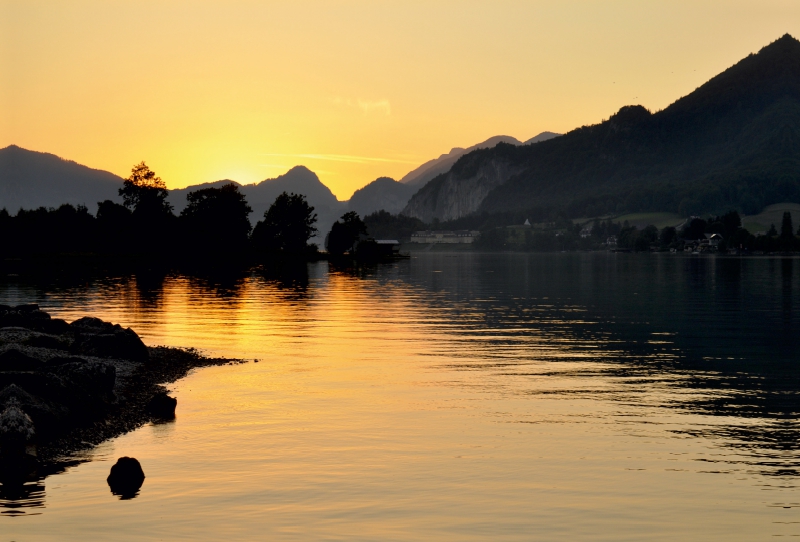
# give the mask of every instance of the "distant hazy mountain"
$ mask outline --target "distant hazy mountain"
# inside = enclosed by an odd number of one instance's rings
[[[265,212],[280,194],[285,191],[304,195],[309,203],[314,207],[318,217],[317,227],[319,231],[318,238],[311,241],[318,243],[330,229],[332,223],[346,211],[346,204],[337,200],[333,193],[319,179],[316,174],[303,166],[296,166],[285,174],[273,179],[268,179],[256,184],[244,185],[228,180],[224,180],[196,185],[177,190],[171,190],[168,199],[173,205],[177,214],[187,205],[186,194],[199,189],[221,186],[232,182],[238,186],[254,212],[250,216],[251,223],[255,223],[263,218]]]
[[[522,143],[522,145],[527,145],[544,141],[560,136],[561,134],[545,131],[529,139]]]
[[[499,143],[506,143],[516,145],[525,145],[554,138],[560,135],[550,132],[544,132],[523,143],[511,136],[494,136],[481,143],[472,146],[468,148],[462,148],[458,147],[454,148],[447,154],[443,154],[438,158],[428,161],[404,176],[399,182],[419,188],[435,177],[448,171],[456,162],[463,155],[478,149],[492,148]]]
[[[121,202],[117,192],[122,185],[123,179],[109,172],[90,168],[58,157],[52,154],[32,151],[13,145],[0,150],[0,208],[6,208],[11,214],[15,213],[21,208],[56,207],[65,203],[86,205],[91,212],[95,212],[97,202],[109,199]]]
[[[515,213],[520,216],[536,216],[561,212],[574,217],[645,211],[669,211],[685,215],[721,212],[734,208],[751,215],[769,204],[789,201],[800,202],[800,42],[787,34],[717,76],[663,110],[652,113],[640,105],[625,106],[601,124],[582,127],[549,141],[525,146],[502,144],[462,155],[448,172],[436,177],[414,195],[402,213],[426,221],[455,219],[475,213]]]
[[[379,210],[385,210],[393,214],[399,213],[409,201],[416,188],[399,182],[387,177],[381,177],[355,192],[347,203],[348,210],[357,212],[362,217]]]

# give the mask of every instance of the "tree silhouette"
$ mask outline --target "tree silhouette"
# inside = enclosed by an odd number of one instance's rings
[[[326,238],[326,248],[331,255],[341,255],[347,252],[353,253],[356,244],[361,235],[367,236],[367,229],[365,224],[360,218],[356,212],[351,211],[344,214],[340,219],[335,222]]]
[[[317,216],[314,212],[314,207],[310,206],[303,195],[283,192],[264,214],[264,219],[256,224],[252,237],[253,244],[257,249],[292,254],[300,254],[308,250],[308,241],[317,230],[314,226],[317,220]]]
[[[133,167],[130,176],[123,182],[123,187],[118,190],[126,207],[132,210],[131,233],[132,250],[141,253],[159,253],[164,254],[172,249],[175,225],[175,217],[172,212],[172,205],[167,201],[168,191],[165,184],[145,163],[141,162]]]
[[[185,241],[192,248],[204,251],[234,251],[246,246],[251,229],[248,215],[253,211],[235,184],[230,183],[218,188],[206,188],[187,193],[188,206],[180,213]]]
[[[794,233],[793,228],[791,214],[789,211],[785,211],[782,218],[781,235],[780,233],[781,238],[786,239],[790,239],[794,237]]]
[[[172,213],[172,206],[166,200],[168,192],[165,184],[143,161],[133,167],[130,176],[124,180],[123,187],[119,189],[119,194],[123,199],[124,205],[130,209],[136,214],[152,216]]]

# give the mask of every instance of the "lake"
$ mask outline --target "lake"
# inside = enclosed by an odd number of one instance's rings
[[[0,283],[0,303],[39,303],[43,310],[70,321],[89,314],[134,328],[148,345],[195,347],[211,354],[244,359],[246,363],[199,369],[169,387],[178,399],[177,420],[143,427],[77,456],[74,466],[28,485],[22,494],[0,493],[0,541],[115,539],[214,540],[761,540],[800,535],[800,315],[800,260],[791,258],[744,258],[658,254],[494,254],[430,252],[394,263],[356,269],[338,269],[322,262],[281,270],[258,270],[231,276],[139,275],[97,279],[33,282],[9,276]],[[139,458],[147,477],[138,497],[124,501],[111,494],[105,480],[111,465],[123,455]]]

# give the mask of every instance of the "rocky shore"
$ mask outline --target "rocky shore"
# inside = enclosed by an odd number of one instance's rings
[[[35,468],[124,433],[151,421],[174,418],[176,401],[168,395],[163,385],[181,378],[195,367],[231,363],[236,361],[203,357],[196,351],[162,347],[148,348],[133,330],[87,316],[71,323],[51,317],[36,305],[9,306],[0,304],[0,470],[6,475]]]

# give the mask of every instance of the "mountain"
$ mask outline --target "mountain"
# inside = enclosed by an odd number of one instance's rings
[[[379,210],[385,210],[392,214],[397,214],[404,208],[415,191],[414,187],[404,184],[387,177],[381,177],[372,182],[355,192],[347,203],[348,210],[357,212],[362,217]]]
[[[285,191],[304,195],[309,203],[314,207],[318,217],[318,237],[311,241],[318,243],[330,229],[332,223],[345,212],[345,204],[337,199],[327,186],[322,183],[314,172],[303,166],[296,166],[283,175],[273,179],[268,179],[253,185],[244,185],[228,180],[224,180],[196,185],[177,190],[171,190],[168,199],[173,205],[177,215],[187,205],[186,194],[199,189],[217,187],[230,183],[236,184],[244,195],[253,212],[250,216],[250,221],[254,224],[263,218],[264,214],[279,195]]]
[[[638,211],[671,211],[685,215],[723,211],[734,208],[752,215],[768,204],[800,200],[800,42],[787,34],[717,76],[660,112],[652,113],[640,105],[625,106],[601,124],[575,129],[565,135],[533,145],[518,146],[502,143],[461,156],[447,173],[437,176],[414,195],[402,213],[427,221],[455,219],[476,213],[513,213],[537,216],[559,213],[574,217]]]
[[[544,132],[523,143],[511,136],[494,136],[481,143],[472,146],[468,148],[462,148],[458,147],[454,148],[447,154],[443,154],[438,158],[428,161],[404,176],[399,182],[418,188],[424,185],[437,176],[448,171],[456,162],[462,156],[476,150],[494,147],[499,143],[505,143],[515,145],[525,145],[553,138],[559,135],[551,132]]]
[[[552,139],[561,135],[553,132],[545,131],[529,139],[522,143],[522,145],[529,145],[535,143]]]
[[[0,149],[0,208],[4,208],[13,214],[21,208],[57,207],[65,203],[85,205],[94,213],[97,202],[109,199],[121,202],[117,192],[121,186],[123,179],[109,172],[90,168],[51,154],[27,150],[14,145]]]

